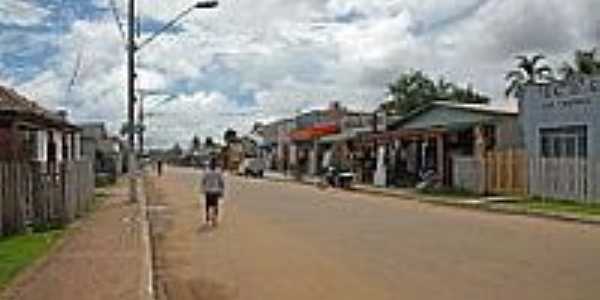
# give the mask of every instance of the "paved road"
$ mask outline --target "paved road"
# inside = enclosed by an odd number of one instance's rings
[[[303,299],[598,299],[600,292],[600,228],[517,216],[507,216],[373,196],[361,195],[338,191],[321,191],[311,187],[291,184],[229,178],[223,223],[215,231],[202,227],[199,197],[199,175],[190,170],[172,169],[164,177],[151,179],[150,189],[157,254],[157,275],[162,299],[209,299],[286,300]]]

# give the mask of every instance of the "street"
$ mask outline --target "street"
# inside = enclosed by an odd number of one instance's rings
[[[201,173],[190,169],[167,168],[163,177],[150,177],[146,189],[149,198],[155,247],[155,276],[159,299],[263,300],[298,299],[597,299],[600,294],[600,228],[586,225],[437,206],[409,200],[379,197],[334,190],[322,190],[309,186],[228,176],[223,218],[218,228],[212,229],[203,226],[203,202],[199,186]]]

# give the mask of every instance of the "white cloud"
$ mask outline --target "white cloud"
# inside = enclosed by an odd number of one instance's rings
[[[463,83],[470,83],[500,100],[504,86],[503,73],[513,65],[513,56],[518,53],[540,51],[554,57],[554,63],[567,58],[573,49],[592,45],[600,40],[600,18],[594,13],[600,10],[600,2],[593,0],[573,0],[567,4],[559,0],[457,0],[447,1],[425,0],[222,0],[218,10],[195,11],[183,20],[178,31],[166,33],[138,54],[139,86],[179,94],[177,99],[156,109],[166,115],[150,119],[150,138],[155,143],[188,142],[192,133],[219,138],[228,126],[246,131],[256,119],[264,120],[290,116],[297,110],[326,106],[330,101],[336,100],[358,109],[372,109],[382,98],[387,84],[402,72],[412,68]],[[74,22],[69,32],[55,40],[59,51],[49,69],[39,73],[30,81],[21,85],[22,89],[49,105],[59,106],[66,104],[79,119],[107,119],[112,129],[118,129],[125,115],[125,57],[123,45],[110,15],[100,19]],[[138,0],[138,8],[143,17],[165,22],[192,3],[188,0]],[[76,84],[68,96],[65,92],[79,55],[82,61]],[[236,93],[255,91],[255,103],[242,103]],[[38,34],[27,38],[33,41],[49,39]],[[127,1],[117,0],[119,8],[123,14]],[[95,0],[97,5],[106,7],[108,0]],[[0,14],[8,1],[4,0],[0,6]],[[10,77],[3,82],[16,82]],[[36,20],[43,21],[43,12]],[[10,38],[3,34],[0,41]]]
[[[0,3],[0,24],[23,26],[31,26],[40,24],[49,13],[47,10],[36,5],[23,0],[2,0]]]

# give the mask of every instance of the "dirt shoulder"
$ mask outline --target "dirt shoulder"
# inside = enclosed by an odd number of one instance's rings
[[[75,224],[59,247],[42,262],[26,272],[7,289],[0,298],[8,300],[27,300],[50,299],[73,300],[104,300],[109,299],[132,300],[144,299],[143,286],[145,255],[139,206],[128,202],[126,185],[122,184],[108,190],[109,194],[93,214]]]

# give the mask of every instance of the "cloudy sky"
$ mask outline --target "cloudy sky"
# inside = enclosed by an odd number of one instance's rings
[[[470,83],[503,104],[504,72],[512,68],[514,54],[544,52],[553,64],[562,61],[576,48],[591,47],[600,44],[600,2],[593,0],[254,0],[222,0],[219,9],[195,11],[175,27],[138,53],[139,86],[166,94],[147,97],[147,110],[156,113],[149,120],[149,144],[169,145],[176,141],[188,143],[191,134],[220,137],[226,127],[247,130],[256,119],[265,121],[288,116],[299,110],[325,106],[334,99],[357,109],[371,109],[382,101],[387,84],[405,70],[418,69],[462,83]],[[118,130],[125,117],[125,59],[124,44],[115,19],[125,20],[126,0],[0,0],[0,84],[12,87],[50,108],[66,108],[76,121],[105,120],[111,130]],[[143,39],[191,4],[195,0],[137,0]],[[111,2],[115,3],[116,19]]]

